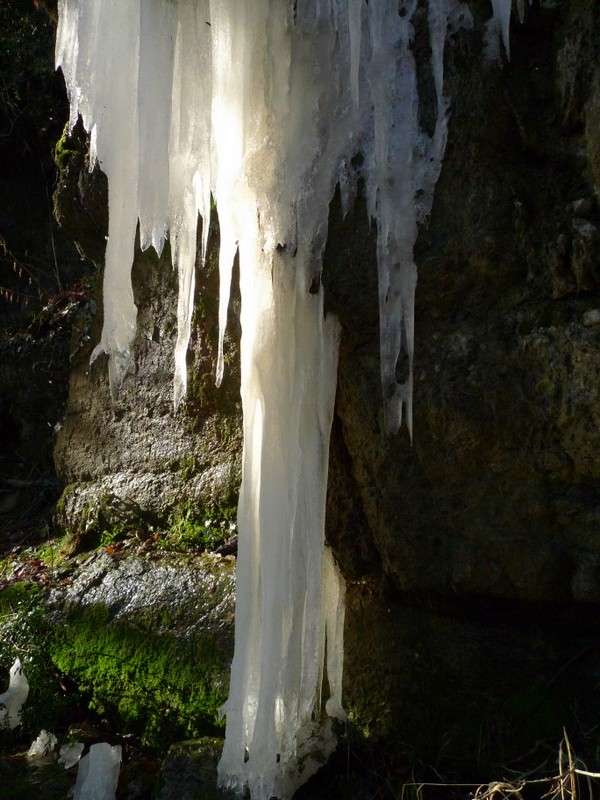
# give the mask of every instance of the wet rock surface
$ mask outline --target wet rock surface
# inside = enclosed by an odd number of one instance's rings
[[[158,791],[157,800],[233,800],[235,794],[217,789],[217,767],[224,741],[217,739],[205,738],[201,740],[174,744],[170,749],[163,764],[161,774],[161,785]]]
[[[210,554],[199,556],[182,556],[175,554],[126,554],[125,550],[120,556],[103,552],[93,554],[76,569],[68,583],[53,588],[48,599],[49,606],[57,608],[79,606],[84,608],[102,604],[108,611],[112,621],[124,620],[133,625],[143,625],[156,633],[175,632],[183,639],[199,635],[222,634],[227,650],[231,649],[234,612],[235,560]],[[62,574],[58,569],[56,578]]]

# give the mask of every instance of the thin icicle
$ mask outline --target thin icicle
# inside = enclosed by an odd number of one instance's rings
[[[174,69],[172,94],[164,97],[165,105],[171,101],[170,134],[168,146],[162,157],[168,153],[169,174],[168,215],[173,263],[178,273],[177,338],[175,348],[174,405],[175,411],[186,394],[187,384],[187,352],[190,335],[194,304],[196,256],[196,235],[198,212],[202,213],[203,223],[201,254],[201,265],[205,264],[210,216],[211,137],[210,104],[211,100],[210,61],[210,0],[198,0],[194,3],[181,3],[177,4],[176,29],[173,33],[174,43]],[[160,17],[156,17],[155,24],[162,25]],[[152,0],[164,4],[165,0]]]
[[[363,0],[348,0],[348,19],[350,50],[350,76],[352,97],[355,107],[358,108],[359,102],[359,80],[362,26],[361,18],[362,14]]]
[[[217,387],[221,383],[224,371],[224,342],[232,269],[238,242],[237,232],[238,224],[234,217],[236,206],[235,198],[242,166],[246,120],[245,71],[245,48],[252,45],[253,18],[253,4],[241,5],[234,0],[223,0],[211,3],[212,61],[212,124],[214,145],[212,158],[215,178],[213,188],[218,210],[221,242],[219,260],[220,287],[219,302],[219,331],[216,379]],[[256,8],[256,13],[261,14],[260,8]]]
[[[501,38],[507,58],[510,60],[510,24],[512,0],[492,0],[493,14],[493,20],[497,33]]]
[[[484,59],[488,62],[500,61],[500,43],[501,41],[507,59],[510,60],[510,25],[512,10],[512,0],[491,0],[493,12],[492,16],[486,24],[484,35]],[[519,21],[523,24],[525,13],[525,0],[516,0],[517,10]]]

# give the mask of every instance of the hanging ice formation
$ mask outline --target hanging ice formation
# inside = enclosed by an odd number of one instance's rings
[[[426,1],[431,58],[417,66],[428,75],[437,99],[435,122],[428,134],[420,128],[416,62],[412,45],[417,0],[299,0],[60,0],[56,63],[63,68],[71,105],[71,125],[80,117],[91,136],[91,165],[97,158],[109,180],[109,227],[104,285],[104,329],[94,355],[108,353],[111,390],[115,393],[127,373],[136,322],[130,271],[138,222],[141,245],[160,251],[168,233],[179,278],[178,330],[174,387],[176,408],[186,390],[185,356],[192,315],[197,214],[203,218],[202,259],[206,253],[211,194],[217,202],[220,230],[220,336],[217,381],[223,373],[223,339],[233,258],[239,249],[242,316],[243,475],[240,502],[235,651],[227,713],[226,741],[219,770],[221,783],[240,792],[248,785],[253,800],[287,797],[317,768],[310,752],[327,753],[335,743],[329,726],[321,723],[321,692],[325,667],[330,690],[325,713],[341,719],[344,586],[323,538],[329,436],[336,381],[338,329],[334,319],[324,317],[319,280],[327,234],[328,205],[339,182],[345,212],[352,203],[358,176],[364,178],[369,215],[376,220],[378,239],[381,375],[387,430],[397,432],[405,409],[408,428],[411,423],[415,272],[413,253],[418,224],[428,216],[447,136],[447,104],[443,91],[443,53],[448,30],[471,24],[469,10],[457,0]],[[507,47],[511,0],[493,0],[493,23]],[[400,383],[395,374],[401,351],[409,362],[408,377]],[[352,157],[361,152],[361,168],[352,167]]]
[[[493,14],[486,24],[484,38],[484,53],[486,61],[498,61],[500,57],[500,41],[507,57],[510,61],[510,46],[509,35],[512,10],[512,0],[492,0]],[[515,0],[520,22],[524,20],[526,0]]]

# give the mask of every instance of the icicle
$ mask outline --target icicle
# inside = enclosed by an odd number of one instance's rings
[[[510,46],[509,35],[512,0],[492,0],[493,12],[493,17],[497,31],[501,37],[504,48],[508,59],[510,60]]]
[[[355,106],[358,108],[359,102],[359,76],[361,44],[361,20],[363,0],[349,0],[348,5],[348,20],[350,47],[350,69],[352,98]]]
[[[411,45],[414,34],[412,20],[416,7],[416,0],[405,0],[401,16],[394,5],[386,5],[379,9],[369,5],[370,58],[366,69],[370,98],[374,108],[372,149],[366,156],[367,194],[369,214],[377,220],[378,232],[377,256],[379,272],[380,346],[382,388],[384,397],[386,426],[388,432],[395,433],[401,425],[403,405],[407,404],[407,421],[410,432],[412,428],[412,378],[414,303],[416,271],[412,253],[417,234],[415,169],[414,156],[419,135],[416,69]],[[408,374],[401,383],[396,378],[397,363],[402,349],[408,358]]]
[[[492,0],[493,14],[486,24],[484,35],[484,57],[487,62],[500,61],[500,40],[502,43],[507,59],[510,60],[510,24],[512,8],[512,0]],[[525,7],[525,0],[516,0],[518,16],[521,23],[524,19]]]
[[[171,115],[155,101],[173,97],[174,46],[177,27],[177,20],[174,4],[161,2],[161,0],[144,0],[141,4],[139,80],[139,168],[138,212],[141,248],[146,250],[151,244],[160,256],[168,227],[169,160],[165,158],[169,145]]]
[[[327,671],[330,690],[330,697],[326,703],[326,710],[329,716],[344,720],[346,717],[342,704],[343,649],[345,609],[345,582],[335,563],[332,552],[329,548],[325,548],[325,554],[323,562],[323,586],[326,635],[328,641],[327,652]]]
[[[170,140],[161,157],[169,156],[168,225],[170,232],[173,263],[178,273],[177,338],[175,348],[174,406],[176,410],[186,393],[187,383],[187,352],[190,335],[194,304],[197,217],[199,210],[203,218],[201,256],[202,266],[205,261],[210,217],[211,143],[210,112],[211,91],[210,30],[210,13],[209,0],[200,0],[194,3],[181,3],[176,6],[178,13],[176,30],[173,34],[175,44],[172,94],[165,95],[163,102],[167,108],[170,102],[171,114]],[[161,17],[155,17],[154,24],[162,25]]]

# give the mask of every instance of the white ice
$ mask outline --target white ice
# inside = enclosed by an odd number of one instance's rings
[[[29,693],[29,684],[25,675],[19,658],[16,658],[9,672],[9,685],[7,691],[0,695],[0,728],[14,729],[21,724],[21,711],[22,707],[26,701]]]
[[[121,761],[121,745],[112,746],[105,742],[91,745],[89,752],[80,760],[76,782],[74,789],[73,800],[115,800]]]
[[[44,729],[42,729],[39,735],[32,743],[27,753],[27,757],[43,757],[53,752],[57,744],[57,737]]]
[[[71,104],[71,125],[80,113],[91,136],[91,150],[109,179],[109,235],[106,255],[104,329],[93,357],[106,351],[113,395],[128,371],[136,317],[130,270],[138,221],[141,246],[161,249],[167,233],[179,279],[178,332],[175,355],[174,400],[176,408],[186,389],[186,352],[193,310],[197,219],[203,220],[199,264],[205,260],[211,197],[217,205],[220,233],[220,337],[216,379],[220,382],[225,364],[223,345],[233,261],[239,252],[242,333],[241,354],[244,442],[242,483],[238,516],[239,540],[235,645],[220,782],[241,792],[248,786],[253,800],[289,796],[336,743],[330,718],[344,718],[342,702],[344,582],[323,540],[329,440],[335,394],[339,329],[335,320],[325,316],[321,278],[330,202],[339,183],[344,211],[351,207],[359,180],[364,181],[369,216],[376,221],[378,245],[381,375],[386,430],[396,433],[404,415],[411,430],[416,270],[413,252],[419,226],[430,212],[448,133],[443,63],[447,32],[470,22],[469,10],[456,0],[427,0],[430,53],[413,48],[416,0],[397,3],[329,0],[192,0],[60,0],[56,63],[63,68]],[[436,97],[431,130],[420,129],[417,71],[430,80]]]
[[[512,0],[491,0],[493,14],[486,24],[484,44],[484,53],[486,61],[500,61],[500,41],[508,60],[510,60],[510,24],[512,12]],[[519,19],[523,23],[525,11],[525,0],[515,0]]]

